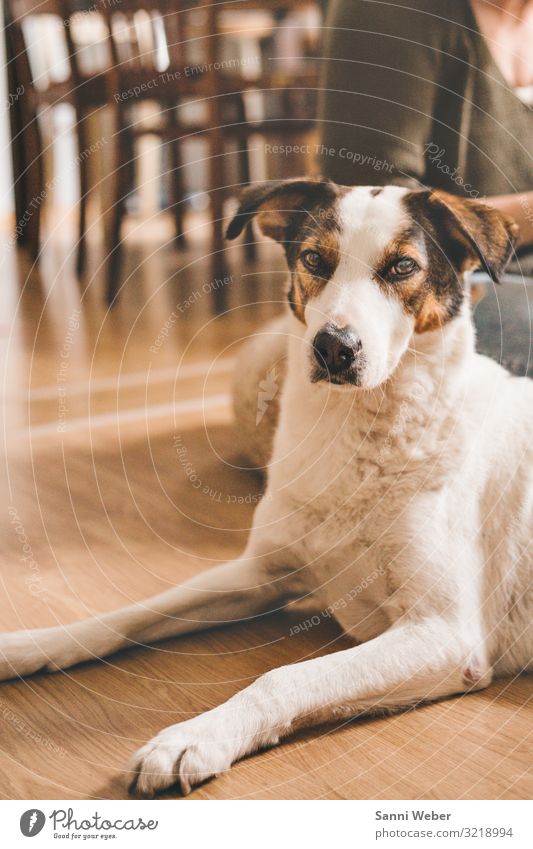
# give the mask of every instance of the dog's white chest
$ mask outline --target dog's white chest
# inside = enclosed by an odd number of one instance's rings
[[[380,503],[379,493],[354,471],[354,464],[348,465],[331,456],[314,463],[300,466],[306,470],[274,495],[277,510],[284,516],[283,536],[288,542],[297,562],[303,566],[299,569],[298,580],[302,594],[312,598],[314,607],[325,617],[334,617],[347,633],[358,641],[365,641],[378,635],[390,626],[397,614],[391,603],[387,581],[389,552],[383,540],[388,518]],[[368,490],[365,497],[360,489]],[[292,471],[296,473],[297,463]]]
[[[394,617],[388,594],[386,552],[382,549],[375,533],[376,523],[366,517],[366,510],[359,503],[336,504],[331,511],[326,511],[326,504],[319,499],[317,504],[302,508],[301,523],[307,530],[296,545],[299,560],[305,564],[301,574],[301,580],[306,593],[311,594],[315,606],[327,616],[334,617],[348,634],[358,641],[363,641],[373,638],[390,626]]]
[[[312,594],[316,607],[326,616],[330,616],[336,619],[350,637],[358,641],[365,641],[374,637],[381,633],[392,624],[393,618],[388,596],[386,570],[383,564],[376,563],[375,559],[360,545],[352,543],[346,546],[341,545],[331,550],[329,554],[318,557],[307,568],[306,582],[308,590]]]
[[[312,596],[316,608],[337,619],[346,632],[359,641],[371,639],[386,630],[402,612],[391,597],[390,570],[401,556],[404,526],[409,520],[409,504],[420,484],[416,477],[387,476],[385,467],[374,458],[385,437],[380,433],[363,438],[354,422],[344,423],[337,418],[308,414],[303,403],[297,413],[292,407],[286,410],[277,439],[269,479],[271,502],[269,510],[275,523],[277,536],[283,538],[299,565],[298,578],[303,594]],[[270,518],[261,517],[260,522],[269,525]]]

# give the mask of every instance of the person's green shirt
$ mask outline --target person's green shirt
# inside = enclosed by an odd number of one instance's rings
[[[472,198],[525,192],[533,190],[533,109],[521,100],[505,80],[479,30],[467,0],[454,0],[445,3],[428,0],[402,0],[396,3],[379,0],[331,0],[326,25],[323,56],[324,68],[320,107],[320,138],[319,173],[343,184],[395,184],[433,186]]]

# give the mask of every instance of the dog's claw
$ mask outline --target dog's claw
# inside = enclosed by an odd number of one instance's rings
[[[137,787],[140,771],[138,768],[135,772],[134,776],[131,780],[128,786],[128,793],[134,797],[137,793]]]
[[[132,795],[150,797],[176,786],[184,797],[188,795],[194,787],[219,774],[231,765],[227,752],[215,740],[211,735],[207,737],[193,719],[166,729],[137,752],[130,764],[130,770],[134,775],[129,786],[129,791]]]

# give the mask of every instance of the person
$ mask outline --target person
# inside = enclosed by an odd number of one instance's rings
[[[331,0],[326,21],[323,54],[324,69],[319,105],[318,171],[339,184],[381,185],[390,183],[421,188],[432,187],[489,202],[514,217],[520,227],[520,240],[513,270],[533,276],[533,19],[533,0],[457,0],[445,4],[430,0]],[[500,310],[501,294],[492,293],[475,308],[481,348],[518,373],[533,373],[529,355],[531,332],[529,288],[523,285],[502,298],[509,301],[509,311]]]

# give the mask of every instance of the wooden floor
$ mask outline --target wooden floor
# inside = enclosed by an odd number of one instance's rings
[[[126,288],[113,314],[103,308],[97,245],[92,252],[93,270],[82,287],[73,279],[68,246],[56,238],[47,245],[40,276],[8,253],[4,258],[0,321],[5,437],[1,549],[1,628],[7,630],[64,623],[150,595],[239,552],[244,545],[261,481],[240,467],[235,451],[230,402],[231,364],[239,341],[279,308],[282,261],[266,247],[255,267],[245,266],[238,247],[233,252],[225,313],[215,315],[213,289],[200,231],[186,255],[152,242],[142,229],[129,242]],[[290,637],[291,625],[301,621],[301,612],[290,610],[273,618],[127,652],[58,674],[0,685],[0,795],[5,798],[126,798],[124,766],[131,752],[161,728],[216,705],[272,667],[344,647],[342,635],[329,621]],[[231,772],[195,791],[189,799],[484,798],[531,798],[532,680],[500,681],[483,692],[387,718],[373,718],[302,734],[276,749],[238,763]],[[176,436],[186,448],[187,469],[177,456]],[[167,221],[157,235],[162,242]]]

